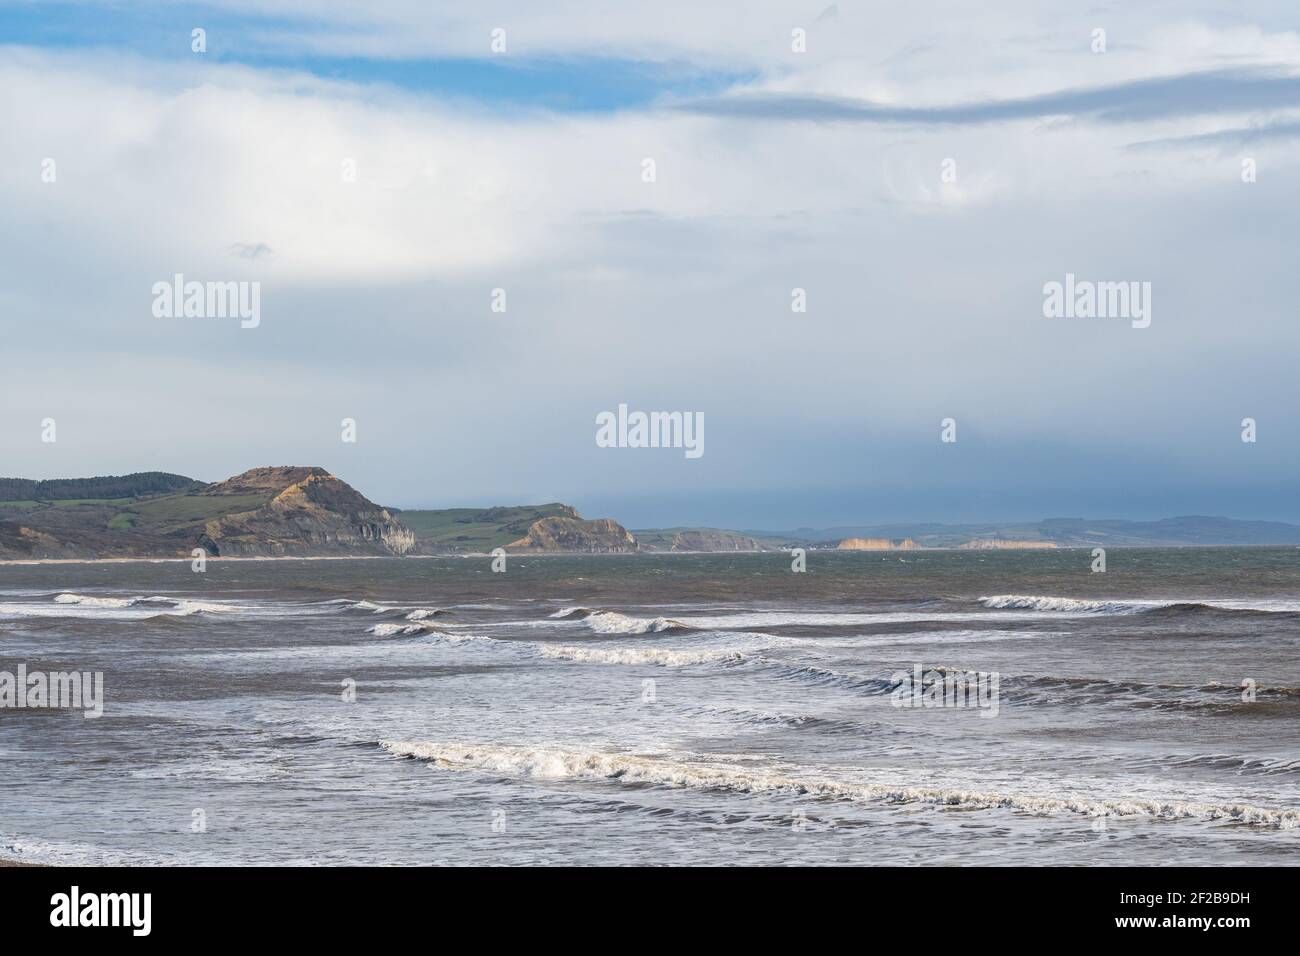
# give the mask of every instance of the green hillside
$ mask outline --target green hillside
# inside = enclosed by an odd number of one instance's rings
[[[159,472],[147,472],[121,476],[108,476],[88,478],[38,480],[15,478],[0,478],[0,502],[43,502],[66,501],[81,503],[100,503],[104,501],[187,491],[203,487],[203,483],[181,475]]]
[[[530,506],[497,507],[481,509],[467,508],[432,510],[394,510],[395,517],[415,533],[418,549],[424,551],[453,551],[486,552],[510,543],[524,536],[533,522],[548,517],[573,517],[577,513],[568,506],[558,503]]]

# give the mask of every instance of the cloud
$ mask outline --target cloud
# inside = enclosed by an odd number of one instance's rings
[[[1300,120],[1276,121],[1248,127],[1221,129],[1203,133],[1141,141],[1129,144],[1128,148],[1137,151],[1160,149],[1187,149],[1209,147],[1236,147],[1273,142],[1285,142],[1300,138]]]
[[[425,92],[205,59],[166,63],[108,51],[0,50],[0,200],[8,227],[0,236],[0,334],[5,344],[0,431],[9,471],[41,477],[161,468],[214,478],[264,460],[321,462],[391,505],[515,502],[546,494],[604,502],[641,501],[637,524],[705,521],[719,501],[753,501],[750,526],[799,525],[810,501],[828,502],[819,522],[964,516],[1051,502],[1058,489],[1074,489],[1054,511],[1087,511],[1086,499],[1131,478],[1195,511],[1243,513],[1223,488],[1260,488],[1259,509],[1293,507],[1271,491],[1300,470],[1300,433],[1288,360],[1300,345],[1292,314],[1293,256],[1283,237],[1300,212],[1295,175],[1241,184],[1237,164],[1127,148],[1129,144],[1290,120],[1260,105],[1291,93],[1255,36],[1181,35],[1152,58],[1036,59],[1038,39],[1009,51],[956,17],[938,24],[931,56],[953,61],[932,76],[916,58],[789,59],[787,14],[770,12],[763,37],[720,38],[770,65],[746,90],[906,111],[956,103],[947,120],[780,124],[650,105],[593,115],[542,109],[499,111]],[[595,413],[618,406],[705,412],[710,439],[704,460],[604,454],[593,443]],[[1152,281],[1153,327],[1043,320],[1041,287],[1071,271],[1085,278]],[[261,327],[153,318],[149,286],[178,272],[199,280],[260,280]],[[937,422],[957,417],[964,450],[942,458]],[[1244,458],[1235,423],[1256,416],[1265,439]],[[1217,77],[1210,115],[1195,112],[1193,77]],[[1300,168],[1295,144],[1279,137],[1270,169]],[[58,418],[60,446],[42,446],[31,423]],[[343,416],[358,419],[362,441],[343,449],[337,427]],[[1244,61],[1207,73],[1202,46]],[[1154,90],[1129,74],[1159,67],[1173,71]],[[1053,122],[1043,99],[1072,115],[1101,122]],[[57,183],[40,179],[42,158],[58,159]],[[509,291],[506,314],[488,308],[496,287]],[[790,311],[793,288],[806,289],[809,312]],[[644,158],[656,160],[656,181],[642,179]]]
[[[1207,72],[1134,80],[1103,87],[1060,90],[1046,94],[989,101],[930,106],[908,106],[841,97],[767,92],[705,98],[678,104],[675,109],[694,114],[735,119],[818,122],[849,122],[907,125],[972,125],[1064,116],[1082,117],[1109,123],[1132,122],[1300,106],[1300,76],[1268,70],[1229,69]]]
[[[257,259],[273,255],[273,251],[270,246],[264,243],[235,243],[228,247],[227,252],[234,257],[246,259]]]

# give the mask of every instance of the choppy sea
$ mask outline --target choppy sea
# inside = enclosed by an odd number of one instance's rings
[[[1092,573],[1088,551],[809,553],[804,574],[783,554],[510,557],[502,574],[485,558],[217,562],[196,574],[188,562],[0,566],[0,673],[103,673],[103,716],[43,707],[0,707],[0,855],[38,862],[180,864],[1088,864],[1300,864],[1300,549],[1111,550],[1106,573]],[[985,696],[953,694],[945,679],[979,681]]]

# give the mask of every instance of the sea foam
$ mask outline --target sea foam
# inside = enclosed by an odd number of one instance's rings
[[[1300,811],[1260,807],[1242,803],[1204,803],[1163,800],[1036,795],[890,783],[867,783],[841,780],[810,772],[750,768],[717,762],[566,748],[407,741],[380,741],[380,745],[391,755],[418,759],[448,770],[473,771],[544,780],[587,779],[694,789],[754,793],[791,793],[827,799],[885,803],[909,803],[977,809],[1006,809],[1038,815],[1077,814],[1093,817],[1139,817],[1231,822],[1289,830],[1300,825]]]

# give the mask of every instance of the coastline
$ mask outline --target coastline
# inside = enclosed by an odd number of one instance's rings
[[[28,566],[84,564],[139,564],[188,563],[195,560],[191,557],[116,557],[112,558],[44,559],[0,559],[0,566]],[[223,557],[210,556],[205,559],[210,563],[225,562],[294,561],[325,561],[382,560],[396,555],[358,555],[354,556],[277,556],[255,557]],[[436,557],[432,555],[403,556],[404,557]]]
[[[379,555],[282,556],[207,557],[209,563],[234,562],[291,562],[389,560],[425,560],[455,558],[493,558],[491,552],[447,552],[435,554]],[[509,558],[586,557],[691,556],[708,555],[757,556],[790,553],[790,549],[773,549],[761,551],[691,551],[654,550],[623,552],[549,551],[528,551],[506,552]],[[28,559],[0,559],[0,567],[13,566],[186,563],[195,559],[189,557],[116,557],[112,558]],[[1178,550],[1227,549],[1298,550],[1300,546],[1285,544],[1154,544],[1150,545],[1110,545],[1113,550]],[[829,547],[805,549],[812,553],[861,554],[909,554],[947,552],[962,552],[989,554],[989,550],[969,549],[958,547],[930,547],[911,549],[841,549]],[[1052,548],[997,548],[997,552],[1052,552],[1089,551],[1091,545],[1065,545]]]

